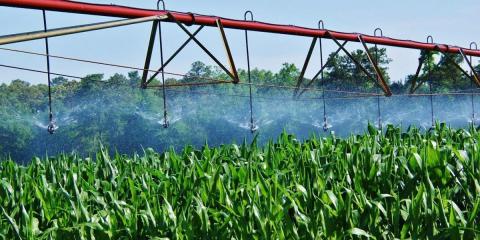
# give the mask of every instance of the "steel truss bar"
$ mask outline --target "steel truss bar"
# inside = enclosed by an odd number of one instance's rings
[[[167,15],[159,15],[157,16],[153,16],[134,19],[121,20],[98,23],[83,25],[69,27],[63,28],[59,28],[46,31],[37,31],[11,35],[5,35],[0,37],[0,45],[7,44],[15,43],[53,37],[61,36],[78,33],[91,31],[110,28],[123,26],[157,20],[162,20],[167,19]]]
[[[152,25],[152,28],[148,46],[146,58],[143,71],[142,78],[141,86],[142,88],[146,88],[147,84],[148,70],[150,67],[151,58],[154,45],[155,41],[157,28],[159,23],[157,22],[159,21],[154,21]]]
[[[462,49],[460,49],[460,52],[463,57],[467,63],[472,73],[473,78],[471,77],[477,85],[478,86],[480,86],[480,80],[478,74],[473,66],[471,62],[466,55]],[[468,74],[467,75],[468,77]]]
[[[171,56],[170,58],[166,60],[164,64],[150,77],[148,81],[146,81],[145,85],[148,85],[160,72],[164,71],[164,68],[181,52],[188,44],[192,39],[192,37],[189,37]],[[195,36],[202,30],[204,26],[201,26],[191,35]]]
[[[222,41],[223,42],[230,68],[230,73],[234,76],[233,83],[235,83],[235,84],[239,82],[239,79],[237,71],[232,55],[227,39],[223,26],[221,22],[221,19],[217,19],[217,26],[219,30],[221,35]]]
[[[380,86],[384,92],[386,96],[390,96],[393,94],[392,93],[386,82],[384,77],[378,65],[378,62],[375,62],[370,52],[369,51],[368,47],[364,41],[362,36],[360,35],[357,37],[363,46],[367,55],[367,57],[370,62],[374,68],[375,74],[376,72],[377,77],[376,81]]]
[[[171,20],[172,18],[174,22],[199,46],[220,68],[226,72],[233,81],[234,82],[238,83],[238,77],[237,77],[228,70],[212,53],[186,28],[182,23],[175,19],[174,15],[170,14],[172,13],[167,13],[167,14]]]
[[[329,34],[330,37],[341,49],[355,64],[358,67],[362,70],[367,77],[373,80],[383,90],[386,96],[391,96],[391,92],[387,91],[383,87],[368,71],[365,67],[363,67],[361,63],[351,55],[351,53],[343,46],[339,43],[339,42],[333,35]]]
[[[1,0],[0,5],[14,7],[66,12],[115,17],[132,18],[144,17],[164,14],[169,11],[159,11],[147,9],[141,9],[108,4],[96,4],[70,1],[48,0]],[[329,38],[329,35],[341,40],[358,42],[358,34],[352,33],[335,32],[322,29],[315,29],[289,25],[285,25],[229,19],[222,18],[222,22],[225,28],[274,33],[281,34],[311,37]],[[369,36],[364,35],[364,39],[366,43],[373,44],[416,49],[421,50],[433,50],[435,46],[434,44],[408,40],[402,40],[393,38]],[[189,25],[194,24],[208,26],[216,26],[216,20],[220,17],[214,16],[208,16],[189,13],[175,12],[171,12],[177,21]],[[466,55],[480,57],[480,50],[463,49]],[[447,52],[459,54],[460,47],[451,46]],[[442,45],[442,50],[446,50]]]
[[[317,37],[314,37],[309,48],[306,58],[299,76],[297,82],[296,88],[294,92],[294,97],[297,95],[299,88],[301,85],[303,81],[305,73],[307,69],[311,57],[317,41]]]
[[[308,89],[313,83],[324,71],[329,65],[335,56],[337,56],[340,51],[341,51],[341,47],[339,47],[334,53],[321,68],[304,88],[302,88],[302,91],[298,94],[298,98],[300,96],[308,90]],[[344,41],[344,43],[340,46],[345,47],[348,42],[349,41]],[[320,37],[319,39],[321,39]]]
[[[425,82],[429,81],[430,76],[429,78],[428,76],[428,79],[425,79],[419,82],[415,87],[410,93],[411,94],[415,93]],[[437,67],[439,63],[437,63],[436,65]],[[428,70],[431,71],[431,70],[432,69]],[[430,72],[429,74],[431,74]]]
[[[473,66],[466,55],[463,52],[463,50],[459,49],[462,56],[466,61],[471,70],[472,70],[473,76],[472,76],[450,57],[446,52],[442,51],[440,47],[436,47],[435,51],[442,53],[449,62],[451,63],[458,69],[467,77],[478,86],[480,87],[480,79]],[[417,85],[415,85],[422,65],[425,60],[425,58],[420,58],[420,63],[410,90],[410,94],[413,94],[419,87],[424,84],[426,80],[422,81]]]
[[[472,78],[472,76],[470,76],[468,72],[463,69],[460,65],[453,60],[450,56],[443,52],[441,52],[446,58],[449,61],[458,69],[467,77],[472,81],[476,83],[478,87],[479,85],[480,87],[480,85],[476,80],[475,78]]]
[[[419,64],[417,68],[416,72],[412,80],[412,82],[409,93],[412,94],[417,90],[418,86],[416,86],[416,81],[417,81],[423,65],[426,59],[426,57],[422,56],[419,59]],[[420,86],[422,83],[418,85]]]

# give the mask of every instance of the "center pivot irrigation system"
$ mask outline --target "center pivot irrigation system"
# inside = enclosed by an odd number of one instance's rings
[[[80,78],[74,76],[50,72],[50,57],[143,71],[140,87],[144,89],[151,88],[159,88],[163,89],[164,117],[163,127],[168,128],[166,100],[166,88],[174,87],[232,83],[249,85],[250,121],[250,128],[253,133],[257,128],[254,123],[252,101],[252,85],[286,88],[283,86],[270,86],[252,83],[250,72],[250,54],[248,44],[248,31],[253,31],[307,37],[312,39],[302,68],[295,87],[291,87],[294,92],[294,97],[299,97],[306,91],[316,89],[311,87],[312,83],[319,78],[323,84],[324,71],[330,64],[331,58],[324,63],[322,43],[322,39],[331,39],[338,47],[333,56],[343,52],[352,60],[357,67],[381,89],[386,97],[392,96],[392,92],[389,87],[378,64],[378,45],[440,52],[478,87],[480,87],[480,79],[472,64],[472,57],[480,57],[480,51],[477,47],[476,43],[472,42],[469,49],[445,44],[435,44],[431,36],[427,37],[427,42],[421,42],[384,37],[381,29],[377,28],[372,35],[339,32],[325,29],[323,21],[319,21],[317,29],[288,25],[283,25],[254,21],[252,11],[245,12],[244,20],[237,20],[191,13],[185,13],[166,10],[163,0],[157,1],[157,10],[152,10],[113,5],[95,4],[62,0],[0,0],[0,6],[34,9],[42,10],[44,27],[43,31],[28,32],[12,35],[0,36],[0,45],[41,39],[45,39],[46,53],[38,53],[14,49],[0,48],[2,50],[45,56],[47,61],[47,71],[37,70],[5,65],[0,66],[23,70],[46,73],[48,77],[49,119],[48,132],[53,134],[56,128],[52,112],[51,75],[56,75],[74,78]],[[82,59],[50,55],[48,44],[48,38],[140,23],[153,22],[144,67],[140,68]],[[192,40],[231,78],[230,80],[208,79],[208,82],[196,83],[185,83],[165,84],[165,74],[182,76],[186,75],[165,72],[165,68]],[[53,29],[48,30],[45,11],[53,11],[125,18],[120,20],[84,25]],[[225,28],[245,31],[248,83],[242,83],[239,78],[225,32]],[[167,22],[175,24],[187,34],[188,38],[168,59],[164,60],[161,22]],[[224,46],[228,62],[228,68],[198,40],[196,36],[204,27],[214,27],[218,29]],[[349,53],[345,47],[348,42],[359,42],[363,47],[374,72],[370,71]],[[320,55],[320,70],[305,85],[304,76],[318,40]],[[159,37],[161,65],[157,70],[150,69],[150,63],[154,46],[156,40],[157,30]],[[424,62],[430,57],[420,57],[418,67],[413,79],[409,95],[414,96],[415,92],[426,80],[416,83]],[[469,67],[470,73],[452,60],[448,54],[460,54]],[[328,130],[325,101],[326,88],[321,87],[324,117],[324,130]],[[430,86],[430,94],[422,94],[430,96],[432,119],[432,125],[434,120],[433,111],[433,97],[431,81],[428,81]],[[378,124],[381,129],[380,94],[373,94],[377,96],[378,118]],[[161,73],[162,84],[156,86],[151,82]],[[189,31],[186,26],[199,25],[198,29],[193,32]],[[375,44],[375,53],[371,52],[366,44]],[[472,117],[474,123],[475,117],[473,96],[472,91]]]

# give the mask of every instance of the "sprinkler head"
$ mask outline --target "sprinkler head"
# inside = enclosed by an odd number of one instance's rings
[[[259,127],[256,125],[252,123],[250,125],[250,129],[251,133],[253,133],[257,131]]]
[[[51,134],[54,134],[56,129],[58,128],[52,120],[47,127],[47,131]]]
[[[327,132],[328,130],[331,126],[330,127],[326,121],[325,121],[323,125],[323,128],[324,132]]]
[[[169,127],[169,121],[165,119],[164,123],[163,124],[163,128],[165,128],[165,129]]]

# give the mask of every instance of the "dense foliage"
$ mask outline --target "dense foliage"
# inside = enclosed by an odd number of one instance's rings
[[[358,238],[389,239],[397,238],[428,239],[472,239],[480,237],[480,133],[476,129],[464,130],[452,130],[442,124],[424,134],[413,128],[405,132],[391,126],[382,134],[372,127],[364,134],[341,139],[333,135],[325,138],[313,137],[304,142],[298,141],[293,135],[283,134],[275,141],[259,148],[256,143],[239,145],[231,144],[213,148],[206,145],[199,150],[188,146],[179,153],[171,150],[161,154],[147,148],[142,155],[109,155],[107,151],[100,151],[93,157],[82,159],[75,155],[62,155],[42,160],[37,158],[25,167],[10,160],[0,162],[0,239],[157,239],[161,238],[182,239],[297,239]]]

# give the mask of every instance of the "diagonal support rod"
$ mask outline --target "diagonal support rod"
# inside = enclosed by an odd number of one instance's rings
[[[296,88],[294,92],[294,96],[296,96],[301,85],[303,81],[304,77],[306,71],[312,55],[314,49],[317,41],[317,37],[314,37],[311,44],[308,52],[306,58],[299,76],[297,82]]]
[[[354,58],[348,50],[346,50],[344,46],[342,46],[338,40],[328,31],[326,31],[327,36],[333,40],[348,57],[354,62],[357,67],[359,67],[362,72],[364,72],[368,78],[372,79],[376,83],[385,91],[383,88],[377,81],[368,71],[365,67],[363,67],[359,61]],[[385,92],[386,96],[391,96],[391,93]]]
[[[221,19],[217,19],[216,22],[217,26],[219,29],[224,46],[229,64],[230,68],[230,73],[234,76],[233,83],[236,84],[239,82],[238,72],[237,71],[229,45],[227,39],[223,26],[221,22]]]
[[[425,82],[430,81],[431,75],[432,67],[429,67],[428,73],[429,77],[419,82],[410,93],[411,94],[415,93]],[[434,66],[438,67],[438,66],[440,62],[439,62]],[[430,84],[431,86],[431,83]]]
[[[175,18],[172,14],[168,13],[167,13],[170,19],[171,19],[188,35],[189,35],[196,44],[223,70],[225,71],[234,82],[236,81],[238,82],[236,78],[217,58],[191,33],[190,32],[187,28]]]
[[[321,68],[315,75],[308,83],[298,95],[299,96],[300,96],[307,91],[307,90],[313,83],[324,71],[330,64],[333,60],[333,59],[341,50],[341,48],[338,48],[334,53]],[[348,42],[349,41],[344,41],[344,43],[340,46],[345,47]]]
[[[438,44],[435,48],[435,50],[443,54],[448,61],[449,61],[467,77],[478,86],[480,87],[480,80],[478,75],[474,69],[473,66],[467,57],[464,53],[462,49],[459,50],[461,55],[466,61],[472,71],[473,75],[474,76],[472,76],[457,63],[446,53],[443,50],[442,52]],[[422,81],[417,86],[413,85],[416,83],[412,83],[412,88],[411,86],[410,94],[412,94],[426,81]],[[419,69],[417,69],[417,74],[415,75],[418,75]]]
[[[416,84],[420,73],[423,65],[425,61],[426,57],[423,56],[419,58],[419,64],[417,68],[416,72],[412,80],[412,83],[410,89],[410,94],[412,94],[417,90],[418,86]],[[419,84],[419,85],[420,86],[422,83]]]
[[[460,51],[461,54],[464,58],[470,68],[472,72],[474,82],[480,87],[480,79],[477,72],[476,71],[471,62],[467,57],[463,50],[461,48]]]
[[[169,58],[170,59],[167,59],[163,65],[146,81],[146,85],[148,85],[159,73],[163,71],[166,66],[185,48],[192,39],[192,37],[189,37]],[[205,27],[203,26],[201,26],[191,35],[195,36]]]
[[[478,84],[475,79],[471,77],[469,73],[468,75],[468,72],[463,69],[460,65],[453,60],[450,56],[443,52],[441,52],[446,58],[449,61],[458,69],[466,76],[471,80],[477,84]]]
[[[158,21],[154,21],[152,25],[152,28],[148,46],[147,53],[142,76],[142,82],[141,87],[146,89],[147,85],[148,70],[150,67],[150,65],[152,53],[155,41],[156,33],[158,25]]]
[[[384,77],[378,65],[378,62],[375,62],[366,44],[361,35],[359,35],[358,38],[359,40],[362,44],[365,49],[365,51],[367,55],[367,57],[371,64],[374,68],[376,74],[378,78],[376,82],[380,85],[386,96],[390,96],[393,94],[392,93],[387,83],[386,82]]]
[[[151,21],[159,20],[163,20],[168,17],[165,15],[154,16],[141,18],[122,20],[111,21],[107,22],[98,23],[83,25],[61,28],[52,29],[47,31],[37,31],[11,35],[0,36],[0,45],[14,43],[22,42],[40,39],[68,35],[78,33],[98,30],[123,26],[146,22]]]

